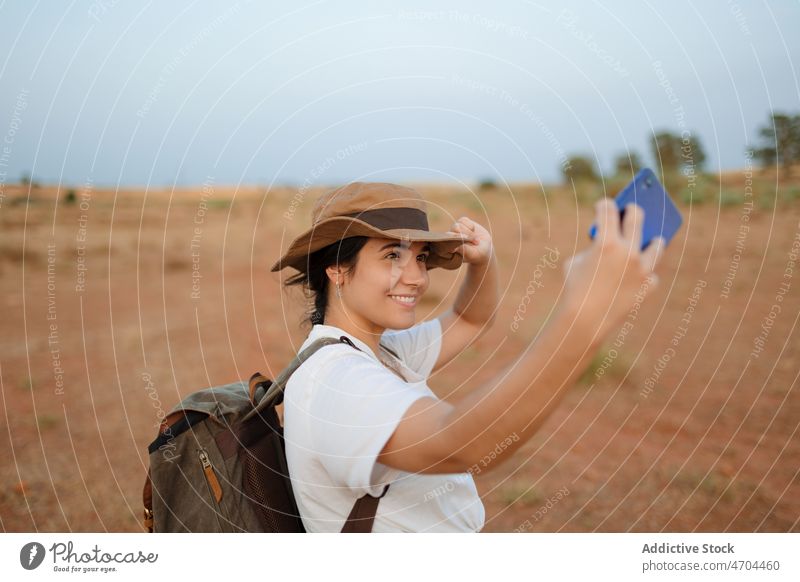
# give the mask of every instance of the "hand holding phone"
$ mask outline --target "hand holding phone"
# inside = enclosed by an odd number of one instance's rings
[[[666,247],[679,229],[682,223],[681,214],[651,169],[645,168],[639,171],[631,182],[616,196],[615,201],[620,213],[620,224],[624,216],[626,204],[635,203],[645,211],[641,250],[645,249],[655,237],[660,236],[665,239]],[[590,229],[589,235],[593,240],[597,231],[597,226],[595,222]]]
[[[659,277],[654,271],[666,248],[666,239],[658,235],[652,238],[646,250],[639,251],[643,245],[643,227],[647,219],[645,212],[638,204],[633,204],[625,214],[624,220],[620,218],[620,209],[615,201],[606,197],[596,202],[595,207],[598,240],[564,262],[563,271],[565,276],[564,293],[562,297],[564,312],[574,319],[575,323],[585,336],[591,339],[593,347],[598,347],[611,331],[616,329],[635,304],[640,304],[659,284]]]

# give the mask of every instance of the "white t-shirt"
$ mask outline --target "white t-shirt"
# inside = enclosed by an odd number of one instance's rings
[[[485,512],[471,473],[437,474],[418,474],[394,469],[375,460],[411,404],[422,397],[437,398],[426,382],[441,350],[441,325],[438,319],[433,319],[404,330],[385,330],[381,343],[397,353],[404,381],[384,366],[365,343],[335,326],[316,324],[300,348],[304,349],[319,337],[346,335],[362,352],[344,343],[323,346],[297,369],[287,383],[284,400],[284,430],[288,466],[298,507],[306,530],[310,532],[337,532],[341,530],[356,500],[367,492],[378,497],[391,482],[387,493],[380,500],[372,532],[478,532],[484,527]]]

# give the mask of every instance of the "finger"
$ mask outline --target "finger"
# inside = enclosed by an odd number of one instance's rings
[[[571,258],[568,258],[563,262],[561,267],[564,273],[568,275],[570,271],[574,257],[569,257]]]
[[[597,231],[596,239],[599,240],[601,245],[620,239],[620,226],[619,211],[614,201],[609,198],[605,198],[595,203]]]
[[[564,272],[568,274],[573,266],[577,266],[581,262],[583,257],[583,253],[579,253],[572,256],[565,260],[563,264],[562,263],[562,268]]]
[[[625,240],[629,242],[632,251],[638,253],[641,247],[642,235],[642,229],[644,221],[644,209],[637,204],[633,203],[628,203],[625,208],[625,214],[622,223],[622,235]]]
[[[446,232],[449,234],[461,237],[462,241],[466,242],[470,240],[470,238],[466,233],[462,232],[458,232],[451,230]]]
[[[657,236],[651,240],[649,245],[642,254],[642,258],[645,268],[650,271],[654,271],[661,259],[664,253],[666,245],[666,241],[662,236]]]
[[[455,224],[461,226],[467,230],[471,232],[475,230],[475,224],[472,220],[465,216],[461,216]]]
[[[465,237],[466,240],[473,241],[477,240],[474,234],[474,231],[471,230],[462,223],[455,223],[453,227],[458,233]]]
[[[639,288],[636,295],[637,301],[641,303],[647,299],[659,287],[660,279],[656,273],[649,273],[642,284]]]
[[[460,244],[454,251],[454,252],[459,254],[463,256],[463,257],[467,257],[469,251],[468,250],[468,245],[466,244]]]
[[[644,295],[647,295],[657,288],[658,288],[660,280],[659,276],[655,273],[650,273],[647,278],[647,283]]]

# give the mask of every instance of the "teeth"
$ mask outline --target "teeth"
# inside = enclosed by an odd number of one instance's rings
[[[392,298],[398,301],[405,303],[411,304],[415,302],[415,297],[398,296],[394,295],[393,294]]]

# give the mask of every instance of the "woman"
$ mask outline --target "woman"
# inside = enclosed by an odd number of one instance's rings
[[[372,531],[480,531],[486,515],[471,475],[496,468],[535,433],[585,367],[600,344],[636,301],[655,286],[657,279],[653,271],[663,251],[663,238],[640,253],[643,212],[639,206],[628,206],[622,227],[614,201],[604,200],[596,205],[598,232],[591,247],[566,262],[564,291],[555,312],[531,348],[498,376],[454,405],[437,398],[425,383],[428,376],[485,333],[494,320],[498,297],[497,265],[490,234],[482,226],[463,216],[446,233],[429,232],[425,200],[413,189],[392,184],[355,182],[321,196],[314,207],[311,230],[297,237],[271,271],[290,266],[300,271],[285,284],[303,286],[313,298],[310,332],[300,350],[321,336],[347,337],[352,345],[340,343],[323,347],[302,364],[287,383],[283,414],[288,466],[298,507],[307,531],[340,531],[355,500],[367,494],[381,498]],[[415,307],[428,287],[431,268],[455,269],[467,263],[467,274],[453,308],[438,318],[415,325]]]

